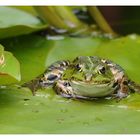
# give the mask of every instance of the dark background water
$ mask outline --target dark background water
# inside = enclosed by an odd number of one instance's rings
[[[121,34],[139,33],[140,33],[140,6],[100,6],[99,8],[106,19],[115,31]]]

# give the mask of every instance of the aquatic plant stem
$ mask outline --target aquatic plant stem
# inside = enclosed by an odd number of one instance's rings
[[[90,13],[92,17],[96,22],[101,29],[102,30],[107,33],[109,33],[113,35],[114,36],[116,36],[117,35],[110,26],[103,16],[99,10],[96,6],[88,6],[87,8]]]
[[[60,29],[64,29],[68,31],[69,32],[74,32],[82,29],[83,31],[83,29],[87,30],[88,26],[88,25],[80,21],[72,12],[68,7],[64,6],[36,6],[34,7],[35,9],[46,23],[47,21],[48,23],[56,28]]]

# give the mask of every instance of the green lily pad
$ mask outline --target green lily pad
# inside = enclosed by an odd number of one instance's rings
[[[50,48],[53,46],[54,42],[52,41],[48,41],[44,38],[39,36],[31,35],[25,35],[27,36],[23,36],[10,39],[5,39],[2,41],[1,41],[2,43],[5,47],[5,49],[13,53],[20,63],[21,71],[21,79],[20,84],[22,84],[29,81],[33,79],[37,76],[44,72],[46,68],[46,62]]]
[[[66,99],[58,95],[51,89],[41,90],[37,91],[36,96],[32,96],[30,90],[26,88],[19,89],[15,87],[0,89],[0,106],[1,112],[0,119],[0,123],[3,129],[0,129],[0,133],[18,133],[23,134],[27,133],[42,134],[67,134],[102,134],[100,133],[109,134],[127,134],[134,133],[132,134],[140,133],[139,123],[140,113],[140,94],[135,93],[130,95],[126,98],[118,102],[116,100],[102,99],[90,101]],[[140,54],[140,37],[136,35],[132,35],[111,40],[104,39],[98,38],[72,38],[68,37],[61,40],[49,40],[45,38],[38,36],[30,35],[28,36],[23,36],[12,39],[6,39],[2,41],[7,51],[11,51],[18,59],[21,65],[21,69],[22,81],[27,81],[31,79],[39,74],[44,71],[46,67],[56,60],[65,59],[69,59],[71,60],[75,57],[79,55],[98,55],[105,58],[109,58],[119,64],[124,68],[127,73],[129,77],[137,82],[140,82],[139,72],[139,63],[138,54]]]
[[[4,44],[6,50],[12,52],[16,57],[20,63],[21,67],[21,83],[24,83],[28,81],[33,79],[44,72],[47,67],[47,66],[56,61],[61,60],[68,59],[72,59],[79,55],[89,55],[93,54],[97,47],[102,41],[102,39],[96,38],[95,39],[91,38],[83,38],[81,41],[81,38],[67,38],[60,40],[55,41],[53,40],[47,39],[40,36],[32,35],[18,37],[11,39],[6,39],[2,41],[2,44]]]
[[[66,38],[65,38],[61,40],[56,40],[55,43],[51,49],[48,55],[47,63],[47,67],[48,66],[54,62],[60,60],[73,60],[75,57],[85,55],[85,56],[94,55],[94,54],[98,48],[99,46],[102,42],[106,42],[107,40],[108,39],[98,38],[90,38],[92,37],[86,38],[72,38],[68,37]]]
[[[112,60],[122,66],[130,78],[134,80],[135,82],[140,83],[140,66],[139,62],[140,48],[140,36],[133,34],[125,37],[124,37],[109,41],[110,42],[103,43],[100,46],[97,50],[95,54],[96,55]]]
[[[0,133],[5,133],[5,134],[9,133],[16,134],[102,134],[100,133],[107,134],[127,134],[134,133],[132,134],[140,133],[139,123],[140,111],[140,95],[135,94],[130,96],[126,99],[119,102],[108,100],[87,101],[79,100],[74,100],[66,99],[55,94],[52,90],[40,91],[35,95],[37,96],[32,96],[28,90],[14,89],[1,89],[0,100],[1,100],[0,105],[1,114],[0,117],[0,123],[3,129],[0,129]]]
[[[0,10],[0,38],[3,38],[15,36],[24,34],[28,34],[45,28],[48,26],[44,24],[40,21],[40,19],[35,16],[32,15],[26,12],[15,8],[7,7],[2,7],[1,5]]]
[[[18,61],[13,55],[11,52],[4,51],[3,47],[4,46],[0,45],[0,55],[1,53],[0,58],[0,85],[5,85],[17,82],[18,80],[19,82],[21,78],[20,75],[20,65]]]

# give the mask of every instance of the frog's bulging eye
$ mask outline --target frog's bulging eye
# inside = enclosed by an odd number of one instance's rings
[[[82,69],[81,68],[81,67],[78,63],[76,66],[77,71],[78,70]]]
[[[57,79],[59,77],[57,75],[51,74],[47,77],[47,81],[48,80],[52,81]]]
[[[99,68],[99,73],[101,74],[105,74],[106,70],[104,66],[103,66]]]

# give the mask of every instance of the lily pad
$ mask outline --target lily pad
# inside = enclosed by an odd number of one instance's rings
[[[16,87],[11,87],[4,89],[0,89],[0,106],[1,112],[0,119],[0,123],[3,129],[0,129],[0,133],[18,133],[23,134],[27,133],[42,134],[78,134],[128,134],[132,134],[140,133],[139,123],[140,113],[140,94],[137,93],[129,95],[128,97],[118,102],[114,99],[100,99],[91,101],[79,100],[66,99],[58,95],[51,89],[41,90],[37,91],[36,96],[32,96],[31,92],[26,88],[17,89]],[[98,55],[102,57],[111,59],[122,66],[125,70],[129,77],[130,77],[137,82],[140,82],[139,65],[140,67],[138,56],[140,53],[140,37],[136,35],[132,35],[111,40],[100,38],[72,38],[68,37],[61,40],[49,40],[44,37],[31,35],[27,36],[23,36],[12,39],[6,39],[2,41],[7,51],[11,51],[18,59],[21,64],[21,69],[22,81],[27,81],[32,78],[43,72],[48,65],[57,60],[64,59],[69,59],[71,60],[75,57],[79,55]]]
[[[17,37],[10,39],[5,39],[1,41],[7,51],[9,51],[13,53],[19,61],[21,66],[21,83],[24,83],[35,78],[37,76],[43,73],[47,67],[47,66],[56,61],[61,60],[68,59],[72,59],[79,55],[92,55],[103,39],[95,38],[83,38],[81,41],[81,38],[65,38],[61,40],[51,40],[44,37],[39,36],[35,35],[27,35],[25,36]]]
[[[96,55],[112,60],[122,66],[130,78],[134,80],[135,82],[140,83],[140,66],[139,62],[140,48],[140,36],[136,35],[137,34],[133,34],[125,37],[123,37],[109,41],[110,42],[103,43],[100,46],[97,50],[95,54]]]
[[[135,134],[140,133],[139,123],[140,111],[140,95],[135,94],[130,96],[126,99],[119,102],[108,100],[87,101],[81,100],[74,100],[66,99],[55,94],[52,90],[40,91],[34,97],[30,94],[29,90],[13,89],[1,89],[0,100],[1,100],[0,105],[1,114],[0,117],[0,123],[3,129],[0,129],[0,133],[9,134],[9,133],[16,134],[131,134]]]
[[[78,56],[87,56],[92,55],[90,56],[94,55],[94,54],[102,42],[104,42],[108,41],[108,39],[100,38],[91,38],[93,37],[85,38],[72,38],[68,37],[60,40],[56,40],[54,41],[55,43],[53,47],[51,49],[48,55],[47,64],[47,66],[51,64],[56,61],[61,60],[72,60]]]
[[[48,41],[44,38],[39,36],[31,35],[27,35],[25,36],[17,37],[10,39],[5,39],[2,41],[1,41],[3,45],[4,45],[6,50],[12,52],[16,57],[20,63],[21,71],[21,79],[20,84],[22,84],[29,81],[33,79],[37,76],[44,72],[44,71],[46,68],[46,62],[50,48],[53,47],[54,42],[52,41]]]
[[[40,19],[35,16],[32,15],[26,12],[15,8],[7,7],[0,7],[0,38],[3,38],[15,36],[24,34],[28,34],[45,28],[47,27],[47,25],[42,23]]]
[[[17,82],[18,80],[19,82],[21,78],[20,75],[20,65],[18,61],[13,55],[11,52],[4,51],[3,46],[0,45],[0,55],[1,53],[0,58],[0,85],[5,85]]]

